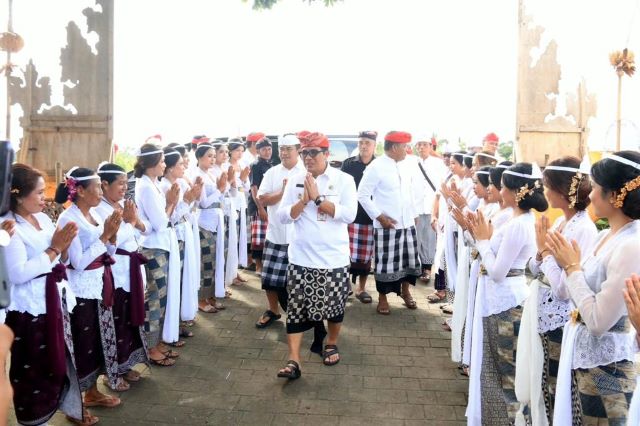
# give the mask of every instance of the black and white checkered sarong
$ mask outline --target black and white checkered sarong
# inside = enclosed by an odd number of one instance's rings
[[[345,306],[350,286],[348,276],[348,266],[332,269],[325,269],[309,268],[289,263],[287,291],[289,296],[287,311],[287,333],[294,333],[303,332],[313,327],[318,321],[328,320],[334,322],[341,322],[344,315]]]
[[[386,229],[378,228],[374,229],[375,249],[375,277],[378,291],[384,294],[395,292],[399,294],[400,290],[400,284],[405,281],[415,284],[415,279],[421,275],[421,266],[419,258],[418,245],[415,226],[404,229]]]
[[[262,286],[262,290],[275,290],[281,288],[285,288],[287,284],[287,269],[289,264],[288,257],[288,244],[276,244],[266,239],[263,254],[263,266],[261,278]]]

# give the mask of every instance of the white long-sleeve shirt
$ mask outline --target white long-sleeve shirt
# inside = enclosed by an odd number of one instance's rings
[[[141,178],[137,179],[135,191],[135,201],[137,205],[139,214],[142,220],[150,225],[150,229],[141,238],[140,246],[147,248],[170,251],[170,239],[169,218],[166,212],[166,198],[164,193],[160,190],[158,181],[154,182],[147,175],[143,175]]]
[[[50,246],[52,237],[55,231],[55,226],[47,215],[43,213],[33,214],[40,226],[41,230],[37,229],[21,216],[17,215],[9,217],[16,220],[16,233],[11,239],[9,245],[4,249],[8,278],[11,285],[11,302],[7,310],[11,311],[26,312],[34,316],[46,313],[46,277],[37,277],[49,273],[59,261],[59,256],[51,261],[49,255],[44,251]],[[64,281],[58,284],[58,289],[65,288],[68,293],[72,291]],[[66,293],[68,297],[73,294]]]
[[[554,223],[551,228],[552,231],[558,230],[563,224],[562,235],[569,241],[576,240],[583,253],[587,253],[591,251],[598,236],[598,230],[586,211],[579,211],[565,224],[564,216],[559,217]],[[541,261],[537,261],[535,257],[530,260],[529,265],[531,272],[535,275],[542,271],[549,284],[553,293],[553,297],[562,300],[568,300],[570,296],[565,280],[566,276],[565,272],[557,263],[553,256],[547,256]]]
[[[491,240],[483,240],[477,241],[476,245],[489,278],[486,282],[485,300],[485,309],[484,316],[495,314],[519,305],[529,295],[529,289],[523,275],[517,279],[506,279],[510,270],[519,269],[524,270],[528,261],[536,253],[535,242],[535,218],[532,212],[527,212],[513,218],[492,234]]]
[[[335,209],[334,217],[321,213],[313,201],[309,202],[299,216],[294,219],[291,215],[291,209],[302,197],[304,192],[303,183],[306,176],[305,172],[299,173],[291,177],[287,184],[280,206],[277,212],[278,217],[283,224],[294,224],[295,234],[289,246],[288,251],[289,262],[299,266],[322,269],[331,269],[343,267],[350,264],[350,255],[348,225],[354,221],[357,213],[356,185],[353,177],[339,170],[327,165],[325,172],[316,178],[319,194],[325,196],[327,201],[333,202]]]
[[[112,255],[115,251],[115,246],[109,244],[105,245],[100,239],[104,229],[104,223],[94,209],[90,209],[90,213],[97,226],[90,223],[76,205],[72,204],[69,208],[62,213],[58,220],[58,226],[63,227],[70,222],[74,222],[78,228],[78,234],[71,244],[68,250],[69,262],[73,269],[67,271],[69,282],[76,296],[81,298],[102,300],[103,279],[104,267],[91,270],[85,270],[95,259],[105,253]]]
[[[416,205],[419,201],[414,195],[414,184],[416,163],[414,159],[397,162],[385,154],[369,165],[365,170],[357,192],[357,200],[374,222],[374,228],[383,228],[377,219],[382,213],[396,221],[395,229],[405,229],[415,225],[415,219],[418,215]]]
[[[285,168],[282,164],[270,168],[264,175],[257,193],[258,197],[262,195],[275,193],[281,190],[284,180],[301,173],[306,173],[303,163],[299,160],[293,168],[289,169]],[[282,201],[282,199],[277,203],[266,207],[269,220],[267,230],[266,239],[275,244],[289,244],[295,231],[293,224],[283,224],[276,217],[278,209]]]
[[[424,159],[418,158],[418,163],[422,166],[435,188],[435,192],[425,178],[418,166],[416,170],[416,195],[418,199],[417,208],[417,214],[432,214],[436,194],[440,189],[442,183],[448,174],[448,170],[441,158],[433,156],[429,156]]]
[[[574,272],[566,278],[569,293],[590,333],[595,336],[601,335],[614,326],[627,312],[623,296],[623,290],[625,286],[625,280],[633,274],[640,274],[640,222],[633,221],[622,228],[605,243],[601,243],[611,231],[606,229],[600,233],[592,249],[582,253],[582,271]]]
[[[130,292],[130,259],[128,255],[123,255],[113,254],[117,263],[111,266],[114,279],[114,285],[116,289],[121,288],[127,292]],[[123,221],[117,233],[117,238],[116,247],[131,252],[136,252],[139,247],[136,237],[140,235],[139,231],[132,225]],[[103,223],[115,210],[104,198],[99,205],[95,208],[95,213],[100,217]],[[122,208],[124,204],[122,200],[120,204]],[[143,272],[143,280],[145,275]]]
[[[203,182],[203,186],[198,204],[200,211],[198,219],[198,225],[202,228],[211,232],[216,232],[218,225],[219,217],[217,213],[212,207],[214,205],[222,209],[223,193],[217,189],[217,178],[209,171],[205,171],[198,167],[194,177],[200,176]]]

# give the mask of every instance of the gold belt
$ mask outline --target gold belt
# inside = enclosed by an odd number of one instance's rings
[[[525,273],[524,269],[513,269],[509,270],[506,276],[507,278],[510,277],[523,276]],[[483,275],[488,275],[488,272],[483,264],[481,264],[480,267],[480,274]]]

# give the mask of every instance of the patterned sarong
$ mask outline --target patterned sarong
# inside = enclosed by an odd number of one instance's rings
[[[520,406],[517,400],[514,389],[515,379],[515,370],[518,335],[522,313],[522,307],[516,307],[506,311],[483,318],[483,345],[481,377],[482,389],[481,397],[482,423],[487,425],[506,426],[512,425],[515,421],[516,414]]]
[[[199,228],[201,260],[201,285],[198,294],[198,300],[204,300],[214,296],[215,287],[214,287],[216,259],[216,234],[203,228]]]
[[[287,284],[287,271],[289,263],[288,258],[288,244],[276,244],[266,239],[263,254],[263,266],[261,280],[263,290],[275,290],[285,288]]]
[[[267,231],[268,221],[262,221],[257,213],[255,214],[251,221],[251,249],[254,253],[258,252],[262,252],[266,238]]]
[[[374,229],[375,249],[375,275],[377,291],[383,294],[394,292],[400,295],[402,282],[408,282],[415,285],[416,280],[422,273],[418,250],[415,226],[404,229]]]
[[[287,333],[296,333],[303,332],[311,328],[320,321],[327,320],[334,322],[342,322],[346,302],[350,287],[348,277],[348,266],[332,269],[325,269],[309,268],[289,263],[287,289],[289,297],[287,309]]]
[[[598,425],[602,424],[619,425],[625,425],[627,419],[630,402],[636,386],[636,377],[637,373],[633,361],[622,361],[604,366],[587,369],[572,370],[573,380],[572,392],[573,400],[573,425]]]
[[[147,284],[145,291],[145,320],[144,329],[147,341],[147,347],[150,349],[156,346],[159,342],[164,322],[165,312],[167,301],[167,288],[168,276],[169,256],[169,252],[159,249],[150,249],[144,248],[140,251],[149,261],[146,265]]]
[[[350,249],[351,265],[350,272],[356,274],[367,274],[370,272],[374,246],[374,230],[373,225],[352,223],[348,225],[348,229],[350,242]]]

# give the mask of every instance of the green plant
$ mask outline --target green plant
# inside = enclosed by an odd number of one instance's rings
[[[280,0],[253,0],[253,10],[259,10],[270,9]],[[338,2],[343,0],[323,0],[325,6],[332,6]],[[317,0],[302,0],[307,2],[312,3]],[[244,0],[242,1],[246,2],[249,0]]]
[[[133,170],[134,165],[136,161],[136,157],[133,152],[123,151],[118,151],[115,156],[114,163],[124,168],[126,172]]]
[[[497,151],[500,156],[506,160],[512,160],[514,145],[513,141],[507,141],[509,142],[500,143],[498,147]]]
[[[606,229],[608,229],[610,226],[607,218],[600,218],[595,222],[596,228],[600,231]]]

